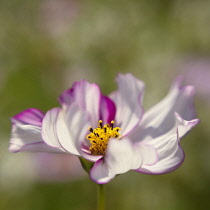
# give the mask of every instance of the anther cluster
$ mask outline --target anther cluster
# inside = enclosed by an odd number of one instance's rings
[[[109,139],[112,138],[121,139],[122,137],[120,133],[119,132],[121,129],[119,127],[115,127],[114,129],[114,121],[111,121],[111,124],[105,124],[103,127],[102,120],[99,120],[98,124],[98,128],[93,129],[92,127],[89,127],[88,131],[92,132],[85,137],[90,141],[91,145],[90,148],[89,148],[92,155],[103,155],[105,154]]]

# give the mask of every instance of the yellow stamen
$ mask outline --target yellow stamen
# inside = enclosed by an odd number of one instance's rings
[[[103,155],[105,154],[109,139],[112,138],[121,139],[122,137],[119,131],[121,131],[121,128],[117,127],[114,128],[114,121],[111,121],[111,125],[107,124],[103,126],[102,124],[102,120],[99,120],[98,127],[99,128],[92,129],[94,128],[90,127],[88,129],[91,133],[86,136],[86,138],[90,141],[91,145],[89,149],[90,149],[92,155]]]

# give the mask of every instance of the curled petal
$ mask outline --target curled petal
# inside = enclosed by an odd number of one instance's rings
[[[179,139],[183,138],[184,136],[185,135],[194,127],[201,121],[199,119],[195,119],[188,121],[187,121],[183,119],[182,118],[178,113],[175,113],[175,115],[178,127],[178,133]]]
[[[46,144],[47,144],[52,147],[59,148],[61,148],[61,146],[58,139],[57,130],[56,126],[57,120],[59,113],[63,110],[60,108],[54,108],[50,110],[46,113],[46,114],[43,120],[42,125],[42,137]]]
[[[126,172],[130,170],[131,169],[135,169],[139,168],[142,162],[141,157],[141,155],[136,155],[138,154],[134,152],[134,148],[129,141],[125,139],[121,140],[111,139],[109,143],[103,162],[102,160],[97,161],[93,167],[90,172],[90,176],[92,180],[100,184],[103,184],[108,182],[115,177],[116,174],[121,174]]]
[[[51,146],[51,147],[60,148],[72,154],[76,155],[80,155],[79,148],[80,142],[85,139],[85,135],[87,131],[88,126],[86,118],[87,118],[86,113],[79,108],[77,104],[73,103],[64,110],[60,108],[54,108],[47,112],[44,118],[42,128],[42,135],[43,139],[46,143],[47,144]]]
[[[164,146],[164,147],[161,152],[159,150],[158,156],[159,154],[159,159],[157,163],[154,165],[150,166],[144,165],[136,171],[139,172],[147,174],[162,174],[171,172],[175,170],[179,167],[180,167],[184,160],[185,155],[179,143],[179,141],[177,141],[177,136],[171,136],[169,140],[168,138]]]
[[[157,104],[148,110],[144,115],[141,122],[135,131],[132,133],[133,139],[146,139],[144,138],[152,139],[164,134],[168,132],[173,129],[176,123],[176,120],[174,116],[175,112],[179,113],[185,120],[192,120],[195,116],[195,112],[193,104],[194,92],[194,88],[191,86],[180,87],[181,80],[178,78],[173,85],[167,96],[161,101]]]
[[[102,155],[91,155],[90,151],[88,151],[90,150],[86,148],[82,146],[81,146],[82,150],[81,151],[81,156],[87,160],[93,162],[95,162],[101,159],[102,157]]]
[[[61,111],[57,120],[56,125],[57,133],[60,145],[68,152],[75,155],[80,155],[80,157],[82,152],[81,149],[81,145],[84,140],[88,130],[89,123],[87,113],[82,110],[78,105],[74,103],[69,106],[65,111]]]
[[[90,178],[95,182],[99,184],[103,184],[107,183],[116,176],[114,175],[116,174],[111,174],[107,166],[103,160],[104,159],[99,159],[94,165],[90,171]]]
[[[12,124],[11,138],[10,140],[9,151],[13,153],[22,151],[43,152],[47,152],[60,153],[64,152],[62,150],[53,148],[47,145],[43,140],[41,136],[41,129],[42,121],[44,117],[44,113],[38,109],[30,108],[18,114],[11,118]]]
[[[140,121],[143,114],[143,109],[141,104],[144,92],[144,83],[136,78],[130,74],[122,75],[120,74],[117,79],[117,81],[119,89],[118,91],[113,93],[110,97],[115,103],[117,109],[116,116],[116,124],[122,128],[122,133],[124,136],[126,135],[133,129],[137,126]]]
[[[63,153],[63,151],[58,148],[53,148],[49,146],[42,140],[41,133],[41,129],[39,126],[29,125],[24,125],[20,123],[15,123],[14,125],[13,123],[12,129],[10,142],[9,151],[13,153],[14,153],[22,151],[41,152],[59,153]]]
[[[148,164],[152,164],[156,162],[157,155],[154,149],[147,145],[142,144],[136,145],[132,145],[129,139],[125,138],[121,140],[111,139],[108,146],[104,159],[101,159],[97,161],[93,167],[90,172],[90,176],[92,180],[100,184],[103,184],[108,182],[115,177],[115,175],[124,173],[130,170],[138,169],[143,163]],[[149,154],[151,155],[146,155]]]
[[[158,154],[158,162],[155,164],[151,166],[146,165],[142,164],[141,169],[140,167],[137,171],[142,173],[151,174],[159,174],[168,173],[173,171],[180,167],[184,160],[185,155],[180,145],[179,139],[183,137],[191,128],[198,124],[199,120],[195,119],[190,121],[186,121],[181,118],[177,113],[176,116],[176,126],[167,133],[163,135],[153,139],[144,141],[148,144],[153,146],[156,150]]]
[[[95,84],[91,84],[84,80],[77,82],[75,82],[72,88],[62,93],[62,94],[59,98],[60,104],[64,107],[71,105],[73,103],[77,103],[79,107],[85,110],[89,114],[91,118],[91,122],[90,122],[93,127],[97,127],[97,125],[99,118],[99,111],[101,96],[101,92],[99,86]]]

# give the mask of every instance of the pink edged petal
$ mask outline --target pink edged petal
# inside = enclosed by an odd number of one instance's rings
[[[142,165],[142,167],[135,171],[147,174],[162,174],[171,172],[175,170],[180,167],[184,160],[185,156],[183,151],[180,145],[178,139],[177,141],[177,136],[174,136],[169,139],[168,140],[163,147],[164,148],[158,148],[159,152],[158,162],[154,165],[150,166],[146,165]]]
[[[142,164],[141,169],[140,167],[137,171],[142,173],[151,174],[159,174],[168,173],[173,171],[180,167],[184,160],[185,155],[180,145],[180,138],[181,138],[192,128],[196,125],[197,125],[199,121],[200,120],[196,119],[190,121],[186,121],[181,118],[178,114],[175,115],[176,119],[176,124],[173,129],[172,129],[167,133],[156,138],[152,139],[146,139],[142,142],[146,142],[149,145],[153,146],[156,150],[158,154],[158,162],[155,164],[151,166],[146,165]]]
[[[140,167],[142,163],[142,159],[140,151],[139,152],[138,147],[134,147],[128,139],[125,138],[121,140],[111,139],[110,139],[104,159],[105,160],[101,159],[96,162],[90,172],[90,178],[97,183],[102,184],[109,182],[109,181],[115,177],[115,175],[124,173],[130,170],[139,168]]]
[[[108,123],[110,124],[112,120],[116,119],[115,118],[116,108],[114,102],[109,98],[105,96],[102,96],[101,100],[100,109],[100,119],[102,120],[104,124]]]
[[[50,110],[46,113],[46,114],[43,120],[42,125],[42,129],[41,131],[42,137],[45,143],[52,147],[57,148],[61,148],[61,146],[58,139],[57,130],[56,125],[58,116],[60,112],[62,112],[61,108],[54,108]]]
[[[73,86],[73,87],[69,89],[64,91],[60,96],[58,99],[60,104],[63,106],[70,105],[74,102],[75,98],[74,93],[74,86],[76,86],[75,82]]]
[[[141,104],[144,92],[144,83],[141,81],[135,78],[133,75],[129,74],[124,75],[120,74],[119,75],[117,79],[118,87],[118,91],[113,93],[110,97],[115,103],[117,109],[116,116],[115,120],[117,125],[122,128],[122,133],[124,136],[128,134],[131,130],[135,128],[140,121],[143,114],[143,109]]]
[[[10,142],[9,149],[10,152],[14,153],[22,151],[41,152],[61,153],[63,153],[63,151],[61,149],[57,148],[53,148],[49,146],[42,140],[41,133],[41,128],[38,126],[30,125],[26,125],[19,123],[13,123]]]
[[[44,117],[44,113],[43,112],[39,110],[34,108],[30,108],[30,109],[25,110],[11,118],[11,119],[13,123],[18,122],[24,124],[39,126],[43,125],[42,124],[42,121]]]
[[[35,142],[37,143],[26,144],[22,146],[14,144],[10,144],[9,150],[11,153],[24,152],[24,151],[29,152],[37,152],[54,153],[65,153],[64,151],[58,148],[55,148],[51,147],[45,143],[43,142]]]
[[[90,179],[95,182],[99,184],[105,184],[112,180],[115,176],[115,174],[111,173],[108,168],[103,159],[99,159],[94,165],[90,171]]]
[[[164,99],[154,106],[147,111],[144,115],[142,120],[140,124],[133,134],[135,139],[135,135],[138,135],[140,140],[146,137],[155,138],[166,133],[171,129],[173,128],[176,122],[174,115],[175,112],[179,113],[185,120],[192,120],[195,116],[195,112],[193,104],[194,93],[194,89],[192,86],[188,86],[182,87],[180,85],[181,81],[179,77],[172,86],[171,89],[168,94]]]
[[[83,80],[81,81],[75,82],[72,88],[66,91],[60,96],[59,100],[62,106],[65,107],[71,105],[72,103],[76,103],[78,104],[80,108],[84,109],[90,115],[91,119],[91,126],[96,127],[97,127],[98,122],[99,118],[99,111],[101,96],[101,92],[99,86],[95,84],[88,83],[87,81]]]
[[[76,104],[75,103],[70,105],[67,109],[60,112],[57,121],[56,125],[57,133],[60,145],[68,152],[72,154],[81,156],[82,151],[81,150],[81,145],[83,141],[84,141],[88,131],[89,123],[88,118],[88,114],[84,111]]]
[[[187,121],[183,119],[182,118],[178,113],[175,113],[176,121],[177,119],[178,129],[179,139],[183,138],[184,136],[185,135],[194,127],[201,121],[199,119],[195,119],[188,121]]]

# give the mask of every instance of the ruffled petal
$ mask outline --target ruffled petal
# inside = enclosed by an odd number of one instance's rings
[[[106,164],[103,159],[99,159],[94,165],[90,171],[90,179],[95,182],[99,184],[105,184],[112,180],[115,176],[115,174],[111,174],[109,170],[107,165]]]
[[[16,122],[24,124],[29,125],[41,126],[42,125],[42,121],[44,117],[44,113],[43,112],[39,110],[34,108],[29,108],[31,109],[28,109],[16,115],[11,119],[13,123]]]
[[[176,120],[174,116],[175,112],[179,113],[185,120],[192,120],[195,116],[195,112],[193,104],[194,90],[195,89],[191,86],[180,87],[181,82],[180,78],[176,80],[168,94],[164,99],[154,106],[147,111],[144,115],[142,120],[140,124],[137,128],[132,134],[134,139],[139,139],[151,138],[155,138],[168,132],[175,126]]]
[[[136,171],[139,172],[147,174],[162,174],[171,172],[175,170],[180,167],[184,160],[185,155],[180,145],[176,135],[169,137],[165,143],[163,147],[158,148],[159,152],[158,154],[159,156],[159,160],[155,165],[149,166],[144,165]]]
[[[49,146],[42,140],[41,133],[41,128],[38,126],[30,125],[26,125],[21,123],[13,122],[13,123],[10,142],[9,149],[10,152],[14,153],[22,151],[41,152],[59,153],[63,153],[63,150],[62,150],[58,148],[53,148]]]
[[[117,109],[116,116],[115,120],[117,125],[122,128],[122,133],[124,136],[128,134],[133,128],[135,128],[140,121],[143,114],[143,109],[141,104],[143,96],[144,90],[144,83],[136,78],[130,74],[126,74],[126,75],[119,74],[117,81],[119,89],[118,91],[111,94],[110,96],[111,98],[115,103]]]
[[[167,133],[163,135],[153,139],[148,140],[148,139],[143,141],[147,143],[147,144],[153,146],[156,150],[158,154],[158,162],[155,164],[151,166],[146,165],[142,164],[142,166],[137,170],[135,170],[142,173],[151,174],[159,174],[168,173],[173,171],[180,167],[184,160],[185,155],[180,145],[179,139],[183,137],[188,131],[199,123],[199,119],[195,119],[190,121],[186,121],[181,118],[177,113],[176,116],[176,126]]]
[[[108,182],[115,177],[116,174],[121,174],[126,172],[130,170],[131,169],[135,169],[139,168],[142,162],[141,157],[141,155],[137,155],[134,148],[128,140],[126,139],[121,140],[111,139],[109,142],[106,153],[104,159],[104,161],[99,160],[93,167],[90,172],[90,176],[92,180],[100,184],[103,184]]]
[[[65,111],[61,111],[59,114],[56,125],[57,133],[60,145],[68,152],[75,155],[80,155],[80,157],[82,152],[81,150],[82,144],[84,141],[88,131],[89,122],[87,113],[81,109],[78,105],[74,103],[69,106]]]
[[[96,162],[90,172],[90,178],[94,181],[100,184],[103,184],[108,182],[115,177],[115,175],[124,173],[130,170],[133,170],[139,168],[143,163],[148,164],[154,164],[156,161],[157,157],[156,153],[154,149],[148,145],[144,144],[132,145],[129,139],[125,138],[121,140],[111,139],[109,142],[107,150],[104,159],[101,159]]]
[[[177,119],[178,129],[178,133],[179,139],[182,139],[191,129],[197,125],[200,121],[199,119],[195,119],[188,121],[187,121],[183,119],[182,118],[178,113],[175,113],[176,121]]]
[[[77,103],[79,107],[85,110],[90,116],[90,120],[91,126],[96,127],[97,127],[98,122],[99,118],[99,110],[101,98],[101,92],[99,86],[95,84],[91,84],[84,80],[77,82],[75,82],[72,88],[68,90],[63,92],[61,96],[59,98],[60,104],[64,107],[71,105],[73,103]]]

